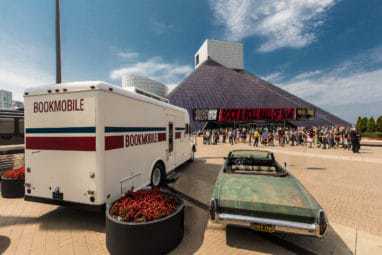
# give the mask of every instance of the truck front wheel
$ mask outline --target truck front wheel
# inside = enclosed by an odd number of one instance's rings
[[[156,163],[153,169],[151,176],[151,186],[156,187],[157,187],[164,183],[163,182],[165,178],[165,172],[164,168],[162,164],[158,162],[159,163]]]

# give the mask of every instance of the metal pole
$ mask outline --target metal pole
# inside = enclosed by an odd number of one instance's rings
[[[62,79],[61,78],[61,52],[60,25],[60,0],[56,0],[55,9],[56,14],[55,19],[55,28],[56,48],[56,83],[61,83]]]

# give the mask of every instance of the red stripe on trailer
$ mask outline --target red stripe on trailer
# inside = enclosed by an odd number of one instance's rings
[[[124,136],[120,135],[122,136],[105,136],[105,150],[109,150],[123,148],[124,146]]]
[[[166,139],[166,133],[158,133],[158,142],[165,141]]]
[[[26,137],[26,149],[50,150],[55,150],[76,151],[96,151],[96,137]]]
[[[175,135],[175,139],[180,139],[181,138],[182,132],[176,132]]]

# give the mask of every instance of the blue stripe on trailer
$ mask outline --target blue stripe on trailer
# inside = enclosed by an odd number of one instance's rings
[[[181,131],[186,129],[183,127],[176,127],[175,130]]]
[[[26,133],[33,134],[33,133],[37,134],[46,133],[95,133],[96,131],[96,127],[64,127],[60,128],[26,128]]]
[[[125,132],[149,132],[162,131],[166,131],[166,128],[164,127],[105,127],[105,133]]]

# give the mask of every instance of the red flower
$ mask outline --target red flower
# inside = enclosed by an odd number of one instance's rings
[[[5,179],[23,180],[25,179],[25,168],[23,165],[22,167],[15,169],[8,170],[3,173],[2,178]]]
[[[142,190],[134,192],[129,192],[123,197],[116,201],[112,206],[110,210],[110,214],[115,217],[117,217],[126,222],[139,222],[152,221],[161,218],[165,217],[171,214],[176,210],[177,204],[175,199],[162,192],[158,188],[149,190]]]

